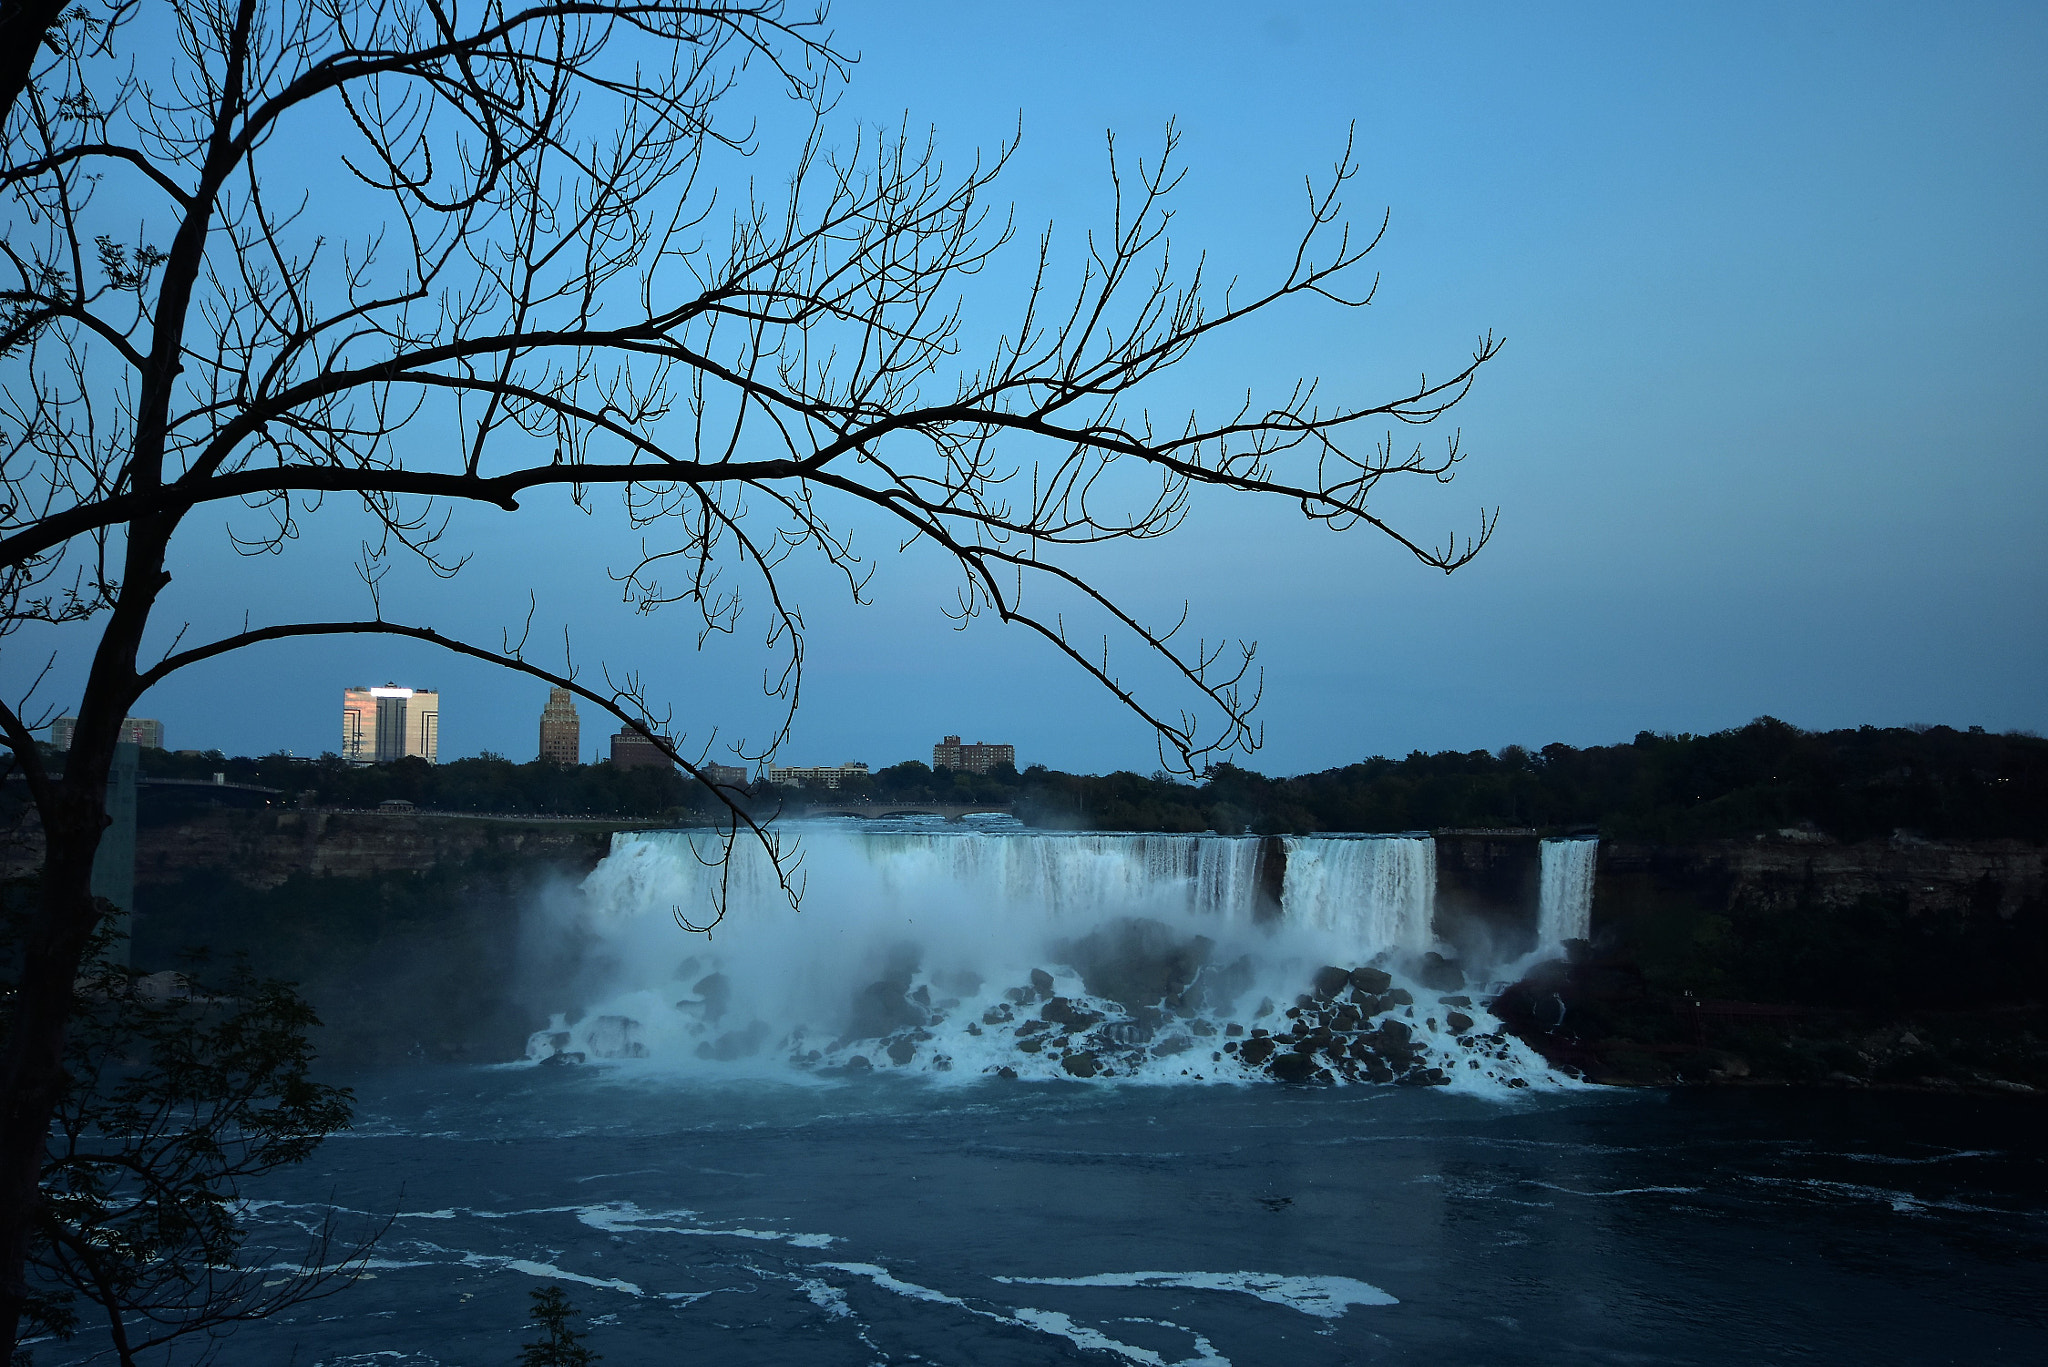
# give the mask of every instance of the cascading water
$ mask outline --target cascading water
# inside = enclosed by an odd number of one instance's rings
[[[1540,856],[1540,897],[1538,921],[1538,953],[1555,953],[1565,941],[1589,937],[1594,883],[1597,870],[1598,840],[1591,838],[1565,838],[1542,840]]]
[[[1343,935],[1367,955],[1387,950],[1426,951],[1434,941],[1433,918],[1437,874],[1434,841],[1427,837],[1304,837],[1286,839],[1287,871],[1282,900],[1282,919],[1290,924],[1315,927]]]
[[[1431,941],[1434,847],[1427,837],[1292,839],[1276,909],[1260,838],[830,827],[802,829],[802,911],[791,911],[760,848],[741,841],[727,870],[710,863],[718,842],[687,831],[622,835],[584,884],[574,926],[555,928],[585,946],[583,971],[547,1009],[574,1005],[528,1043],[535,1062],[643,1058],[655,1067],[767,1076],[888,1068],[969,1079],[985,1074],[1213,1081],[1267,1073],[1501,1085],[1545,1076],[1542,1065],[1464,996],[1427,993],[1403,974]],[[680,933],[676,913],[701,921],[722,878],[728,912],[708,938]]]

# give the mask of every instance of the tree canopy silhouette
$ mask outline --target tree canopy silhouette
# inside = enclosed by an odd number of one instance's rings
[[[773,754],[800,703],[806,620],[786,575],[793,556],[816,556],[859,603],[871,568],[853,549],[851,523],[873,518],[936,550],[958,570],[958,616],[990,615],[1034,634],[1152,725],[1175,766],[1257,746],[1254,648],[1145,618],[1089,569],[1088,547],[1168,535],[1202,492],[1279,502],[1310,522],[1372,529],[1441,571],[1464,565],[1492,529],[1433,545],[1384,520],[1370,500],[1385,478],[1449,479],[1460,448],[1397,444],[1392,432],[1443,415],[1498,349],[1491,334],[1444,370],[1364,397],[1335,396],[1308,377],[1267,396],[1243,388],[1214,412],[1172,407],[1171,372],[1261,315],[1366,304],[1384,216],[1354,232],[1342,200],[1358,169],[1348,153],[1303,192],[1301,229],[1260,272],[1225,280],[1168,240],[1179,138],[1135,159],[1110,143],[1107,220],[1068,250],[1048,232],[1024,238],[994,197],[1010,145],[949,169],[928,135],[840,125],[833,103],[852,62],[816,13],[763,3],[198,0],[156,9],[110,0],[46,13],[22,3],[0,13],[12,41],[46,15],[7,117],[5,283],[0,305],[0,636],[92,641],[73,742],[60,776],[37,757],[35,691],[0,705],[0,729],[33,796],[47,853],[0,1077],[0,1292],[18,1298],[43,1136],[57,1096],[71,981],[99,915],[88,883],[121,716],[171,675],[271,641],[345,634],[408,638],[557,684],[655,738],[694,776],[709,744],[670,738],[670,717],[629,668],[588,673],[531,659],[523,635],[475,641],[387,611],[381,582],[396,556],[452,577],[467,558],[449,535],[453,508],[516,514],[526,499],[618,497],[633,534],[613,573],[636,608],[686,611],[700,639],[760,621],[783,723],[741,754]],[[210,640],[187,640],[171,590],[172,551],[225,516],[249,556],[289,552],[307,521],[363,518],[364,612],[344,619],[256,621]],[[733,807],[724,839],[765,840],[794,898],[801,883],[769,827]],[[1166,670],[1170,686],[1127,683],[1109,637]],[[800,116],[786,148],[761,128],[764,95]],[[1014,291],[976,281],[999,254],[1022,257]],[[776,185],[745,176],[746,158],[780,146]]]

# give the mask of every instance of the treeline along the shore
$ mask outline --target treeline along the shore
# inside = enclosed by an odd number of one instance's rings
[[[1629,743],[1582,748],[1559,744],[1371,759],[1318,773],[1275,779],[1232,765],[1217,766],[1198,785],[1124,772],[1093,777],[1035,767],[977,775],[904,762],[830,789],[752,787],[741,798],[758,811],[845,802],[1009,803],[1031,825],[1138,831],[1296,833],[1502,827],[1597,831],[1617,839],[1676,841],[1806,828],[1846,842],[1891,835],[1900,829],[1929,838],[2048,838],[2048,739],[1939,726],[1807,732],[1769,717],[1709,736],[1641,733]],[[706,819],[715,807],[701,786],[670,770],[512,761],[489,755],[432,766],[415,759],[382,766],[350,766],[337,758],[186,756],[146,754],[146,774],[195,779],[223,771],[231,781],[265,785],[323,807],[371,807],[395,797],[429,810]]]

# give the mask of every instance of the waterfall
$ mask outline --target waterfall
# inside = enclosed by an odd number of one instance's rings
[[[1427,837],[1304,837],[1287,839],[1287,869],[1282,900],[1282,921],[1337,933],[1360,960],[1387,949],[1421,952],[1432,945],[1436,878],[1435,844]]]
[[[1278,919],[1261,914],[1261,838],[827,825],[799,826],[801,910],[792,910],[762,849],[743,839],[721,869],[718,840],[704,832],[623,833],[574,899],[535,912],[556,922],[529,927],[529,941],[581,959],[534,1008],[554,1022],[531,1037],[527,1056],[536,1061],[640,1059],[692,1073],[714,1065],[722,1076],[894,1067],[925,1073],[1143,1077],[1157,1082],[1246,1077],[1273,1058],[1273,1039],[1308,1018],[1293,1007],[1321,976],[1325,1017],[1352,989],[1326,973],[1382,962],[1400,990],[1368,985],[1316,1066],[1386,1077],[1436,1067],[1430,1049],[1459,1043],[1475,1051],[1457,1085],[1486,1086],[1541,1069],[1472,1021],[1484,1013],[1468,996],[1441,999],[1403,975],[1410,957],[1431,946],[1436,857],[1427,836],[1289,839]],[[677,916],[703,924],[723,887],[726,913],[708,937],[679,932]],[[1351,1041],[1383,1012],[1390,1023],[1368,1043]]]
[[[1589,938],[1598,848],[1598,839],[1586,838],[1545,839],[1541,842],[1540,897],[1538,920],[1538,951],[1555,951],[1565,940]]]

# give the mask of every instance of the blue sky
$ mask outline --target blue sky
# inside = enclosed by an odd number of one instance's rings
[[[1807,727],[1919,722],[2048,728],[2048,436],[2044,186],[2048,187],[2048,12],[2039,6],[1297,6],[1265,18],[1222,4],[968,6],[870,1],[835,8],[841,44],[861,54],[839,118],[930,126],[955,160],[1024,129],[1007,187],[1022,225],[1075,234],[1105,216],[1104,132],[1147,154],[1174,118],[1189,171],[1174,237],[1251,280],[1271,267],[1298,217],[1301,177],[1325,170],[1355,123],[1362,173],[1348,202],[1358,220],[1393,211],[1370,311],[1303,315],[1205,355],[1177,391],[1196,402],[1309,373],[1354,396],[1453,367],[1488,328],[1508,342],[1454,418],[1469,458],[1450,487],[1390,491],[1386,507],[1431,540],[1499,507],[1499,533],[1478,562],[1445,579],[1368,534],[1306,531],[1280,511],[1204,501],[1178,537],[1101,557],[1097,575],[1135,604],[1164,611],[1188,597],[1202,630],[1259,640],[1267,743],[1253,767],[1299,773],[1385,752],[1624,740],[1640,729],[1710,731],[1768,712]],[[875,541],[876,603],[854,610],[822,583],[804,583],[811,640],[805,707],[785,758],[798,763],[925,757],[941,732],[1016,743],[1020,760],[1091,772],[1155,764],[1145,729],[1042,646],[984,624],[952,632],[940,567]],[[618,555],[588,518],[543,505],[519,520],[465,524],[478,559],[454,585],[409,587],[409,617],[476,631],[524,617],[526,585],[538,584],[537,636],[573,622],[579,659],[638,669],[694,736],[760,734],[755,666],[698,650],[685,622],[630,617],[602,572]],[[444,753],[533,754],[540,688],[373,641],[272,649],[165,686],[139,709],[166,720],[172,745],[311,752],[334,747],[340,687],[384,678],[443,688]],[[179,572],[189,614],[245,606],[259,619],[347,589],[346,554],[316,536],[273,569],[196,548]]]

